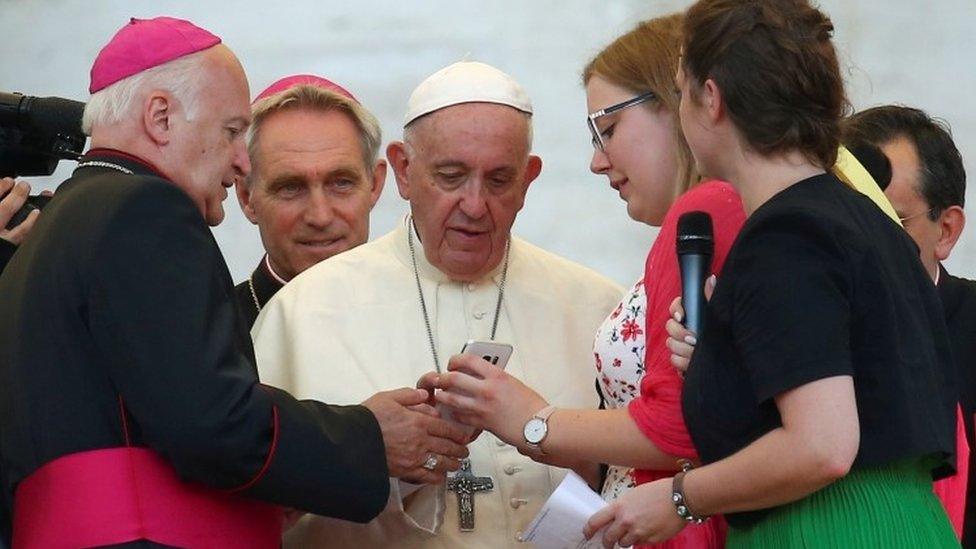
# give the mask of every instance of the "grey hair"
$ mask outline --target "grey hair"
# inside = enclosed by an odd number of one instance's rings
[[[160,89],[169,91],[182,106],[186,120],[191,120],[196,116],[199,103],[199,90],[204,81],[202,76],[203,64],[201,60],[203,51],[181,57],[158,66],[143,71],[114,83],[92,94],[84,110],[82,129],[87,135],[91,135],[92,128],[97,125],[110,125],[120,122],[130,116],[149,91]]]
[[[356,126],[359,132],[362,157],[367,173],[372,174],[376,164],[382,139],[381,129],[378,120],[358,102],[332,90],[309,84],[302,84],[287,89],[257,102],[252,106],[252,121],[247,133],[247,148],[252,170],[246,181],[247,187],[251,186],[258,171],[257,167],[258,159],[257,151],[261,127],[265,119],[274,112],[289,110],[307,109],[326,112],[337,111],[346,114]]]

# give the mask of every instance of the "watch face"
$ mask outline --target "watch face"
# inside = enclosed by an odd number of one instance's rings
[[[531,444],[537,444],[543,440],[547,432],[547,424],[544,420],[537,418],[531,418],[526,424],[524,428],[524,437],[526,441]]]

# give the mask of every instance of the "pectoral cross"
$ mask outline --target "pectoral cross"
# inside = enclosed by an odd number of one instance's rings
[[[447,480],[447,490],[455,492],[457,496],[459,513],[459,527],[462,532],[474,531],[474,493],[493,490],[493,479],[489,477],[477,477],[471,470],[471,463],[469,459],[461,459],[459,470]]]

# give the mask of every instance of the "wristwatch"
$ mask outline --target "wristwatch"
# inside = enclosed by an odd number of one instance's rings
[[[555,410],[555,406],[550,405],[537,412],[533,417],[526,422],[523,431],[524,440],[530,448],[536,449],[542,452],[541,444],[548,434],[548,420],[550,416]]]

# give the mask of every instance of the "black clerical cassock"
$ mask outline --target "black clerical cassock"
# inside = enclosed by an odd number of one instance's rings
[[[341,407],[297,400],[281,390],[259,385],[248,330],[239,320],[231,278],[213,236],[191,199],[149,164],[117,151],[95,150],[83,158],[73,176],[60,187],[31,234],[0,277],[0,469],[3,503],[14,510],[14,546],[39,546],[56,539],[60,546],[93,546],[127,543],[220,547],[251,539],[255,545],[277,547],[281,520],[276,504],[349,520],[368,521],[382,509],[388,497],[388,475],[380,430],[374,417],[362,406]]]

